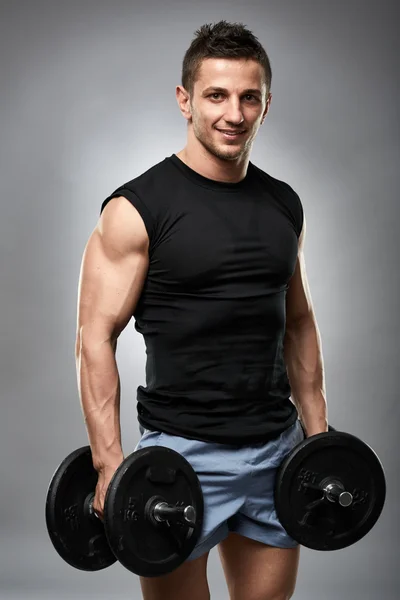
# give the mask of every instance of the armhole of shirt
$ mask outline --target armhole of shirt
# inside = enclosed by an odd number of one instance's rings
[[[111,199],[115,197],[122,196],[126,198],[137,210],[142,218],[146,228],[149,238],[151,243],[155,220],[150,211],[144,202],[131,190],[123,186],[122,186],[105,199],[101,206],[100,215],[107,204]]]

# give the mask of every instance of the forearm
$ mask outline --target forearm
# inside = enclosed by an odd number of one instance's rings
[[[118,464],[123,460],[123,454],[121,444],[120,413],[120,382],[115,355],[116,346],[109,342],[88,342],[84,344],[78,340],[76,348],[76,361],[78,385],[82,410],[92,452],[93,465],[97,470]]]
[[[288,376],[291,388],[293,401],[298,411],[300,419],[306,431],[307,437],[328,430],[324,369],[320,335],[315,319],[311,317],[286,328],[284,343],[284,353]]]

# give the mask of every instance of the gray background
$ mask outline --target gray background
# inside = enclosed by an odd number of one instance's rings
[[[397,426],[400,415],[396,383],[399,366],[398,272],[399,100],[399,8],[396,2],[294,0],[253,2],[225,1],[117,1],[23,2],[18,0],[1,6],[1,203],[0,226],[1,270],[1,432],[0,598],[114,598],[140,598],[139,579],[118,565],[94,575],[74,570],[60,559],[49,542],[44,524],[44,502],[49,481],[60,460],[87,440],[77,392],[74,353],[78,277],[83,249],[98,219],[101,202],[112,190],[185,146],[186,124],[175,101],[175,86],[180,83],[181,60],[198,26],[223,19],[243,22],[255,33],[270,55],[273,71],[272,108],[254,146],[251,160],[271,174],[290,183],[301,197],[309,225],[305,249],[308,276],[323,343],[330,419],[333,425],[362,437],[376,450],[385,467],[388,483],[387,501],[382,517],[372,532],[355,546],[332,554],[303,550],[295,599],[394,599],[399,597],[398,530]],[[144,345],[132,322],[121,336],[117,355],[122,385],[122,428],[125,453],[133,449],[139,437],[136,415],[136,387],[144,382]],[[211,552],[208,571],[213,599],[229,598],[216,551]]]

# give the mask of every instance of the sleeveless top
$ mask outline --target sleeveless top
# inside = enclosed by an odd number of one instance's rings
[[[218,182],[200,175],[173,154],[139,176],[122,185],[103,201],[101,211],[114,196],[124,196],[141,215],[149,237],[149,267],[142,292],[134,311],[135,329],[143,336],[146,348],[146,382],[137,388],[137,419],[144,428],[198,440],[240,445],[264,442],[274,438],[295,422],[298,413],[290,398],[291,391],[284,360],[285,308],[286,291],[296,264],[299,238],[303,223],[303,208],[298,195],[288,184],[269,175],[250,162],[245,178],[237,183]]]

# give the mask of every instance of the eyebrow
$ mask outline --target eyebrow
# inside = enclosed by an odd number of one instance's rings
[[[222,87],[210,86],[203,91],[203,94],[213,91],[215,92],[228,93],[228,90]],[[243,94],[257,94],[261,96],[262,94],[260,90],[258,89],[254,89],[250,88],[252,89],[247,89],[243,91]]]

